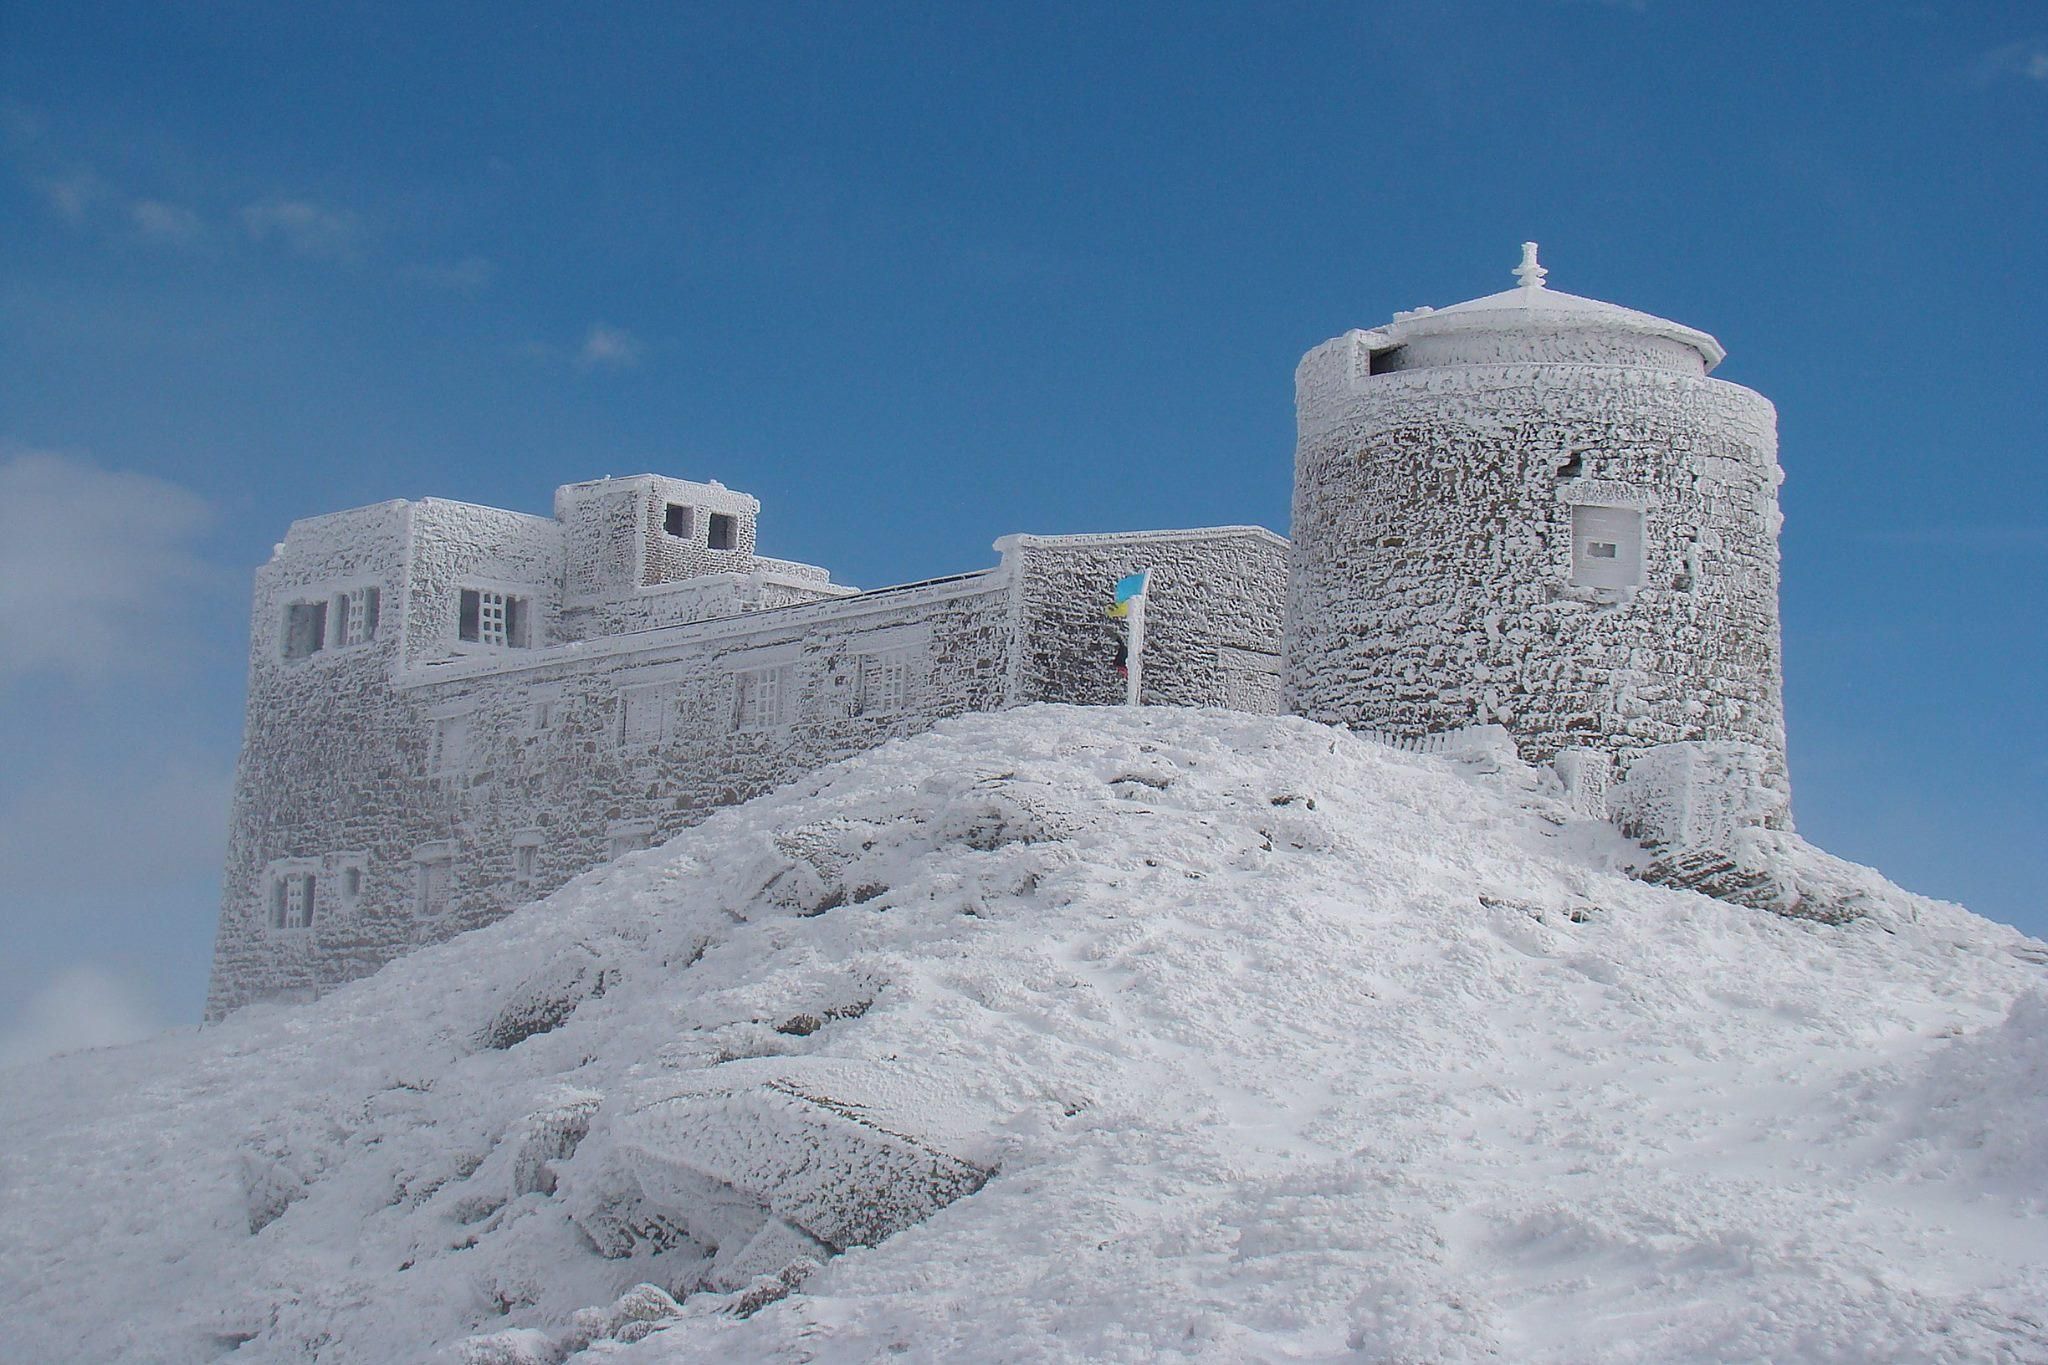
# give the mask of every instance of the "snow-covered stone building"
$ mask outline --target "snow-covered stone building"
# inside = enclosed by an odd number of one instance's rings
[[[1789,829],[1779,638],[1775,409],[1754,391],[1708,377],[1723,348],[1695,328],[1547,288],[1529,244],[1515,289],[1341,336],[1310,351],[1298,367],[1293,545],[1258,527],[1084,536],[1006,536],[995,568],[862,593],[832,583],[825,570],[756,554],[757,500],[719,485],[646,475],[563,486],[549,518],[437,500],[396,502],[298,521],[256,578],[248,709],[208,1013],[266,996],[311,994],[535,899],[574,875],[826,763],[954,715],[1044,700],[1108,704],[1124,698],[1105,594],[1120,575],[1150,568],[1145,700],[1297,714],[1415,744],[1484,726],[1501,726],[1524,760],[1552,764],[1580,813],[1615,820],[1657,854],[1645,876],[1782,906],[1756,838]]]
[[[955,714],[1046,700],[1111,703],[1124,697],[1116,656],[1120,627],[1104,615],[1109,584],[1140,567],[1152,569],[1145,700],[1276,711],[1286,542],[1258,527],[1096,535],[1004,537],[994,568],[864,593],[832,583],[826,570],[756,554],[757,499],[719,485],[642,474],[560,487],[551,518],[434,499],[393,502],[297,521],[256,579],[248,699],[208,1011],[213,1018],[256,998],[304,996],[368,973],[407,950],[493,920],[583,871],[822,765]]]
[[[1554,762],[1588,807],[1660,842],[1728,852],[1735,830],[1789,828],[1779,633],[1779,470],[1774,406],[1752,390],[1708,377],[1725,353],[1712,336],[1675,322],[1548,288],[1529,243],[1513,289],[1449,307],[1403,312],[1382,328],[1351,331],[1308,352],[1296,372],[1298,429],[1283,696],[1289,712],[1408,739],[1479,723],[1506,727],[1525,760]]]

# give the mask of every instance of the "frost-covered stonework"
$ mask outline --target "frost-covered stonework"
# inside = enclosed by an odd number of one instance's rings
[[[756,500],[723,487],[645,475],[560,488],[553,519],[438,500],[398,502],[300,521],[256,579],[247,721],[208,1010],[213,1018],[257,998],[308,995],[368,973],[410,949],[489,922],[584,871],[818,767],[952,715],[1042,700],[1120,700],[1115,624],[1102,615],[1110,583],[1140,566],[1153,569],[1146,699],[1275,710],[1286,543],[1259,528],[1004,539],[995,569],[861,594],[831,583],[825,570],[755,555]]]
[[[1529,248],[1517,289],[1332,339],[1300,363],[1293,547],[1256,528],[1003,539],[996,569],[862,594],[832,583],[824,569],[756,555],[757,500],[724,486],[645,475],[564,486],[548,518],[427,499],[297,522],[257,582],[247,728],[209,1014],[264,996],[312,993],[502,914],[578,873],[834,760],[953,715],[1045,700],[1110,704],[1123,698],[1114,660],[1121,627],[1101,614],[1109,583],[1150,567],[1145,701],[1302,715],[1404,741],[1502,725],[1525,759],[1556,763],[1579,810],[1617,820],[1654,849],[1646,876],[1793,910],[1759,833],[1790,829],[1779,645],[1775,410],[1753,391],[1707,377],[1723,353],[1711,336],[1646,314],[1547,289]]]
[[[1399,736],[1434,734],[1473,724],[1504,724],[1528,759],[1557,759],[1603,792],[1588,755],[1609,754],[1624,778],[1637,755],[1674,744],[1740,744],[1755,752],[1756,798],[1678,792],[1656,807],[1643,781],[1623,816],[1660,841],[1690,806],[1714,798],[1744,806],[1769,828],[1789,826],[1778,616],[1778,469],[1774,408],[1754,391],[1706,377],[1722,351],[1710,336],[1640,313],[1543,289],[1532,255],[1523,287],[1448,309],[1401,315],[1385,329],[1351,332],[1309,352],[1296,375],[1299,420],[1284,705],[1289,712]],[[1705,773],[1668,754],[1664,765]]]

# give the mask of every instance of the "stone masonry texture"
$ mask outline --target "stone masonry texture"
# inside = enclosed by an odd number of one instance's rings
[[[297,522],[257,579],[252,616],[249,694],[208,1009],[211,1018],[260,998],[304,998],[369,972],[410,949],[491,921],[623,851],[664,839],[715,810],[947,716],[1045,699],[1114,702],[1123,694],[1114,659],[1119,628],[1103,614],[1116,578],[1152,567],[1148,699],[1275,709],[1287,545],[1261,528],[1066,537],[1010,536],[994,569],[862,594],[831,584],[824,570],[754,555],[756,501],[729,489],[648,475],[562,488],[553,519],[436,500],[391,503]],[[287,621],[293,604],[325,604],[374,588],[380,615],[372,637],[354,645],[334,633],[305,658],[286,658]],[[528,634],[524,646],[462,639],[464,590],[507,598]],[[310,878],[310,915],[279,923],[288,878]],[[712,510],[736,518],[730,550],[703,544]],[[691,508],[689,539],[665,531],[670,505]]]

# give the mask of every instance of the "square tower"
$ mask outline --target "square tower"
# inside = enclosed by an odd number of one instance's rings
[[[565,530],[565,603],[574,606],[614,600],[647,588],[713,574],[746,573],[753,568],[759,500],[715,482],[697,482],[650,474],[564,485],[555,491],[554,514]]]

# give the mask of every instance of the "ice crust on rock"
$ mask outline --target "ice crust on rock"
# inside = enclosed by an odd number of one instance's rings
[[[576,879],[537,904],[300,1006],[256,1005],[216,1027],[0,1073],[0,1343],[17,1359],[321,1361],[1382,1359],[1665,1362],[1736,1359],[2047,1359],[2048,947],[1769,832],[1791,883],[1857,905],[1847,924],[1796,920],[1630,879],[1642,848],[1577,808],[1563,781],[1478,732],[1440,754],[1403,753],[1340,729],[1228,712],[1038,706],[959,719],[857,756]]]

